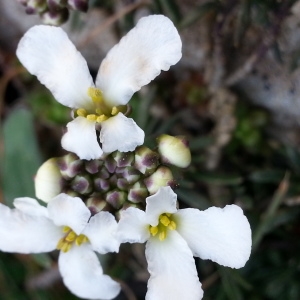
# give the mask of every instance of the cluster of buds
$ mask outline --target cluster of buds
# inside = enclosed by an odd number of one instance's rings
[[[69,9],[83,11],[81,12],[86,12],[88,8],[88,0],[18,0],[24,7],[25,5],[25,10],[27,14],[39,14],[41,18],[45,24],[58,26],[67,21],[69,14]]]
[[[170,165],[177,167],[186,167],[190,164],[191,158],[190,150],[186,141],[183,137],[175,137],[167,135],[161,135],[157,140],[157,149],[153,150],[142,145],[132,152],[114,152],[106,156],[96,160],[80,160],[76,155],[71,153],[59,158],[51,158],[42,165],[38,171],[35,180],[36,196],[40,199],[47,202],[60,193],[64,193],[82,198],[93,214],[105,210],[115,213],[130,206],[145,208],[145,198],[156,193],[160,187],[169,186],[176,189],[177,183],[174,178]]]

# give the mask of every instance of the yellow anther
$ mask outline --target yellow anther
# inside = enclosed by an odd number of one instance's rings
[[[161,215],[159,219],[159,220],[163,225],[167,227],[170,223],[170,219],[166,216],[165,215]]]
[[[101,115],[99,117],[98,116],[96,120],[99,124],[100,123],[108,119],[108,117],[103,114]]]
[[[78,116],[85,117],[87,116],[87,111],[85,109],[81,108],[79,109],[77,109],[76,113]]]
[[[166,230],[162,231],[158,234],[160,235],[158,236],[160,241],[161,241],[165,240],[166,236],[166,231],[164,231]]]
[[[168,217],[171,217],[171,213],[166,213],[164,214]]]
[[[169,229],[171,230],[175,230],[176,228],[176,223],[173,221],[172,220],[168,226]]]
[[[75,243],[78,247],[79,246],[84,243],[89,241],[88,240],[88,239],[85,235],[81,234],[78,236],[77,237],[75,241]]]
[[[88,90],[88,95],[90,96],[94,103],[96,103],[103,102],[103,98],[101,90],[98,89],[93,87],[90,87]]]
[[[65,242],[64,242],[62,246],[61,251],[66,252],[68,252],[70,249],[72,244]]]
[[[66,241],[69,242],[73,242],[76,238],[77,236],[75,232],[74,231],[70,231],[66,237],[65,238]]]
[[[152,236],[154,236],[158,233],[158,229],[159,230],[157,226],[154,227],[150,226],[150,232]]]
[[[56,248],[59,250],[61,250],[64,244],[64,238],[61,238],[58,243]]]
[[[117,107],[115,106],[114,106],[111,111],[111,115],[113,115],[113,116],[119,113],[119,111]]]
[[[91,121],[96,121],[97,119],[97,115],[94,114],[90,114],[86,116],[87,119]]]
[[[71,228],[67,226],[64,226],[63,229],[64,234],[65,233],[71,230]]]

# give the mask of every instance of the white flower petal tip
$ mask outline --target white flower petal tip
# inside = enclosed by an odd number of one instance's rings
[[[80,234],[85,227],[91,215],[90,211],[85,205],[81,199],[77,197],[72,197],[66,194],[60,194],[52,199],[48,204],[47,209],[48,207],[49,216],[53,221],[55,225],[60,226],[67,226],[71,228],[76,234]]]
[[[57,101],[67,106],[74,108],[82,107],[88,109],[93,107],[93,103],[87,93],[88,88],[93,86],[93,81],[88,68],[87,64],[85,60],[72,43],[65,32],[61,28],[52,26],[42,25],[37,25],[28,30],[19,43],[17,50],[17,56],[21,62],[31,74],[36,75],[41,82],[52,92]]]
[[[164,213],[175,213],[177,210],[176,203],[177,205],[177,196],[169,186],[167,187],[161,187],[157,193],[153,195],[148,197],[146,200],[147,205],[146,208],[146,214],[147,222],[152,226],[157,226],[158,222],[159,216]]]
[[[154,15],[141,18],[135,27],[116,45],[112,48],[103,61],[100,67],[95,84],[102,90],[105,97],[111,105],[127,104],[133,94],[160,74],[161,70],[165,71],[178,62],[182,56],[181,51],[182,45],[180,37],[177,30],[173,24],[167,17],[160,15]]]
[[[77,117],[66,125],[68,130],[64,135],[62,139],[62,147],[66,150],[75,153],[80,159],[84,159],[88,160],[100,158],[103,152],[98,143],[96,133],[95,126],[95,122],[87,119],[83,117]]]
[[[89,246],[83,245],[72,249],[66,253],[60,253],[59,260],[59,269],[62,275],[64,283],[70,290],[74,294],[79,297],[86,299],[99,299],[106,300],[115,298],[120,293],[120,285],[108,276],[103,274],[102,268],[96,255]]]
[[[233,268],[242,268],[248,260],[250,256],[252,244],[251,231],[250,225],[241,208],[235,205],[227,205],[224,209],[212,207],[204,211],[200,211],[193,209],[183,209],[178,211],[177,215],[181,224],[178,228],[178,232],[184,237],[195,256],[205,259],[209,259],[214,261],[221,265]]]
[[[49,202],[52,198],[56,196],[61,192],[62,186],[62,176],[58,167],[57,160],[56,158],[51,158],[42,164],[38,170],[34,180],[35,188],[35,193],[37,198],[45,202]]]
[[[102,144],[103,151],[106,153],[110,153],[117,150],[123,152],[134,151],[136,147],[143,144],[145,135],[143,130],[135,123],[133,119],[128,118],[121,113],[117,113],[119,114],[110,118],[102,123],[101,124],[100,141]]]

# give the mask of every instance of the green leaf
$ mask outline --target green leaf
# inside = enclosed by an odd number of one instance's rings
[[[41,163],[41,158],[36,139],[34,130],[32,114],[27,109],[22,108],[15,110],[9,115],[4,124],[3,132],[4,140],[4,152],[3,175],[3,190],[5,202],[9,205],[11,205],[14,198],[19,197],[35,197],[34,188],[34,184],[33,180],[37,170]]]

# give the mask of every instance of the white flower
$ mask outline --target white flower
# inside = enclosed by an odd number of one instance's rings
[[[19,59],[29,72],[37,76],[40,81],[52,92],[57,101],[76,110],[74,112],[76,118],[67,125],[68,129],[62,140],[62,146],[67,150],[75,153],[82,159],[98,159],[103,152],[108,153],[117,150],[123,152],[132,151],[144,142],[144,132],[133,120],[125,116],[126,106],[133,94],[160,74],[161,70],[165,71],[181,59],[181,41],[177,31],[172,22],[161,14],[141,18],[135,27],[113,47],[102,62],[99,69],[95,84],[89,72],[86,62],[61,28],[42,25],[31,28],[24,36],[18,45],[17,54]],[[99,139],[102,144],[102,150],[99,146],[95,130],[95,125],[99,128],[99,123],[101,127]]]
[[[224,209],[212,207],[204,211],[190,208],[176,210],[177,197],[170,187],[163,187],[154,195],[147,198],[147,204],[145,212],[136,208],[129,208],[122,213],[118,226],[118,235],[121,242],[140,243],[146,242],[146,256],[150,278],[148,282],[148,291],[145,300],[163,300],[167,299],[178,300],[186,299],[191,300],[198,300],[202,298],[203,292],[198,278],[193,256],[197,256],[203,259],[210,259],[222,265],[234,268],[240,268],[244,266],[250,255],[251,247],[251,230],[247,219],[240,208],[235,205],[227,205]]]
[[[84,204],[80,198],[74,198],[64,194],[60,194],[49,202],[47,208],[40,205],[35,199],[27,198],[21,198],[15,199],[14,203],[15,209],[11,209],[4,205],[0,204],[0,249],[7,252],[28,253],[38,253],[51,251],[56,249],[60,249],[58,265],[65,285],[70,289],[70,291],[79,297],[91,299],[112,299],[119,293],[120,287],[118,283],[114,281],[108,276],[103,274],[103,271],[95,252],[102,254],[109,252],[118,252],[119,244],[114,235],[117,228],[117,224],[113,216],[107,212],[101,212],[91,217],[90,211]]]

